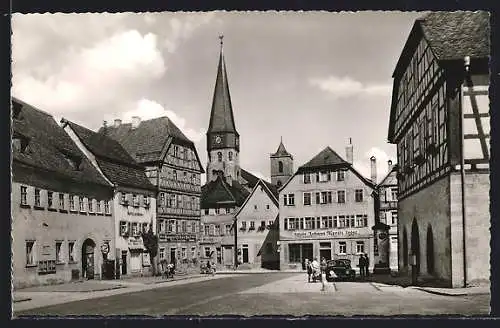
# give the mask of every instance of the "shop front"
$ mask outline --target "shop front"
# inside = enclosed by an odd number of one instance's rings
[[[327,260],[336,259],[347,259],[351,260],[353,268],[357,269],[359,258],[361,254],[368,254],[370,261],[370,267],[373,267],[373,253],[374,249],[373,240],[373,233],[367,228],[359,229],[328,229],[304,231],[280,231],[280,270],[297,269],[305,270],[305,259],[314,260],[315,257],[319,262],[323,257]]]
[[[161,259],[167,262],[175,265],[175,267],[182,270],[198,265],[199,259],[199,252],[197,243],[198,239],[196,233],[175,233],[169,234],[161,233],[159,236],[159,244],[160,254],[163,254]]]

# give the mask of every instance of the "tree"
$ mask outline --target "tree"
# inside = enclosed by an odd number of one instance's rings
[[[153,276],[156,276],[157,274],[156,257],[158,253],[158,236],[154,235],[153,232],[151,225],[149,229],[147,232],[142,232],[141,234],[143,241],[145,247],[147,252],[150,256],[150,260],[152,268],[152,272]]]

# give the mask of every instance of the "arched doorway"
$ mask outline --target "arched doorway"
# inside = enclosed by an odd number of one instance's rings
[[[96,244],[92,239],[86,239],[82,245],[82,277],[89,279],[94,279],[95,263],[95,257],[94,253]]]
[[[408,264],[408,241],[406,228],[404,228],[403,231],[402,246],[402,250],[403,262],[404,268],[407,268]]]
[[[427,229],[426,248],[426,252],[427,272],[431,275],[435,274],[434,249],[433,234],[432,227],[430,224]]]
[[[419,234],[419,230],[418,225],[415,218],[414,218],[412,223],[411,240],[411,253],[415,255],[416,255],[416,270],[417,274],[420,273],[420,247]]]

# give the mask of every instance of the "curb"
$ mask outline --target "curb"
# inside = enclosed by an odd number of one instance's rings
[[[30,301],[33,299],[31,298],[20,298],[22,299],[13,300],[13,303],[17,303],[21,302]]]
[[[417,287],[412,287],[412,289],[414,289],[426,292],[432,294],[444,296],[461,296],[480,295],[487,295],[490,293],[484,292],[470,294],[466,292],[451,293],[443,291],[431,290],[425,288]]]

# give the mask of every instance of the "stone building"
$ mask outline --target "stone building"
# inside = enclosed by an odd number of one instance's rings
[[[138,164],[134,160],[119,143],[103,134],[97,133],[63,118],[61,122],[64,130],[87,158],[101,174],[114,188],[112,205],[113,211],[115,248],[111,249],[114,254],[114,258],[118,260],[115,267],[115,277],[141,275],[152,272],[150,259],[143,242],[141,232],[146,232],[151,228],[154,232],[156,225],[156,189],[147,178],[143,167]]]
[[[490,277],[489,152],[489,101],[488,97],[489,75],[489,14],[485,12],[435,12],[416,20],[393,73],[394,83],[388,137],[389,142],[397,145],[398,167],[398,203],[399,269],[405,272],[411,272],[412,263],[419,276],[429,275],[442,279],[451,286],[458,287],[488,282]]]
[[[288,179],[292,176],[294,172],[293,167],[293,157],[286,149],[284,145],[282,139],[278,148],[275,153],[270,155],[271,163],[271,170],[270,168],[271,176],[271,184],[279,188],[286,183]]]
[[[387,255],[389,268],[393,271],[398,271],[398,235],[397,231],[398,213],[398,197],[397,170],[397,165],[393,165],[392,161],[388,160],[388,172],[377,185],[376,187],[379,203],[378,209],[379,213],[379,221],[388,226],[388,238],[387,240],[388,244]]]
[[[367,253],[370,259],[370,268],[373,267],[374,250],[376,246],[374,242],[374,235],[371,228],[375,224],[374,205],[374,197],[375,183],[359,174],[352,166],[353,156],[352,143],[346,147],[347,160],[345,160],[329,147],[327,147],[305,164],[301,166],[279,191],[279,198],[280,206],[279,213],[280,265],[281,269],[298,268],[304,268],[304,260],[323,257],[327,259],[350,259],[356,269],[360,253]]]
[[[158,195],[157,202],[157,232],[159,239],[159,259],[176,265],[192,266],[198,261],[198,247],[200,228],[200,209],[201,179],[200,175],[204,172],[193,142],[167,117],[162,117],[143,121],[138,117],[134,117],[131,123],[122,123],[120,119],[115,120],[114,125],[103,127],[98,131],[118,141],[139,164],[146,168],[146,173],[151,183],[155,186]]]
[[[106,254],[107,249],[115,248],[113,217],[114,210],[111,201],[113,197],[113,187],[100,173],[72,141],[51,115],[35,108],[13,97],[12,120],[13,125],[12,146],[12,190],[11,195],[13,284],[15,288],[44,284],[67,282],[71,280],[100,278],[102,274],[102,265],[105,258],[114,259],[114,253]]]
[[[241,167],[239,161],[240,146],[239,139],[239,134],[236,129],[230,94],[226,68],[221,39],[221,47],[209,125],[207,132],[207,150],[208,154],[207,173],[207,182],[202,188],[201,204],[202,214],[202,235],[200,243],[200,251],[204,259],[212,258],[219,264],[229,267],[234,266],[235,250],[235,243],[234,232],[238,236],[238,231],[234,229],[235,220],[246,220],[242,211],[237,219],[235,215],[258,184],[260,179]],[[244,262],[243,257],[249,244],[242,244],[236,239],[240,253],[241,262],[250,266],[262,264],[255,246],[252,251],[253,257]],[[268,233],[260,233],[256,235],[248,234],[253,246],[263,242],[267,237]],[[262,202],[258,208],[270,206],[270,211],[273,203],[272,197],[266,192]],[[263,181],[268,190],[277,189],[267,182]],[[270,220],[265,216],[266,222]],[[266,232],[272,232],[266,228]]]

